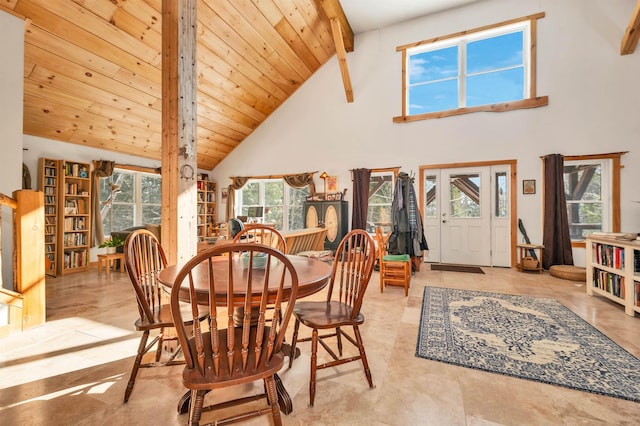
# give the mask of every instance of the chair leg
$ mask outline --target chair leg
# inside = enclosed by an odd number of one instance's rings
[[[383,293],[384,289],[384,275],[382,262],[380,262],[379,268],[380,286],[380,292]]]
[[[354,333],[357,341],[360,354],[364,369],[365,374],[370,387],[370,388],[374,388],[371,372],[368,363],[361,335],[358,326],[354,326]]]
[[[162,348],[165,336],[165,328],[161,328],[160,331],[160,338],[159,338],[156,350],[155,361],[156,363],[159,362],[162,354]]]
[[[316,377],[317,359],[318,337],[318,330],[314,328],[312,334],[311,357],[311,361],[310,382],[309,386],[310,400],[310,406],[313,406],[314,404],[316,385]]]
[[[294,330],[292,338],[291,347],[291,353],[289,359],[289,368],[293,367],[292,366],[293,361],[295,357],[296,349],[297,339],[300,323],[300,321],[296,319],[294,327]]]
[[[268,402],[271,408],[271,412],[274,425],[278,426],[282,426],[282,421],[280,413],[277,390],[274,376],[269,376],[264,379],[265,387],[267,395]]]
[[[125,393],[124,400],[125,403],[127,403],[133,389],[136,378],[143,356],[145,352],[146,344],[150,333],[149,329],[143,332],[139,345],[137,353],[132,369]]]
[[[191,390],[191,404],[189,410],[189,426],[198,426],[201,418],[202,410],[204,401],[204,397],[207,391],[201,390]]]
[[[339,356],[342,356],[343,347],[342,342],[341,331],[340,327],[337,327],[336,330],[336,337],[338,350]]]

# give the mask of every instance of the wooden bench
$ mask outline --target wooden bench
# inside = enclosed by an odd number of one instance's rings
[[[328,232],[327,228],[317,228],[306,228],[299,230],[291,231],[283,234],[286,242],[288,254],[296,254],[307,251],[324,251],[324,243]]]

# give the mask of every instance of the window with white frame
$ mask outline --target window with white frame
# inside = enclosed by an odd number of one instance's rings
[[[370,179],[367,219],[367,232],[374,233],[377,226],[381,226],[385,233],[391,229],[392,225],[392,205],[395,173],[391,171],[384,171],[380,172],[372,171]]]
[[[570,234],[571,240],[578,241],[583,241],[587,235],[593,232],[612,232],[612,227],[611,178],[611,159],[586,159],[582,160],[564,161],[564,184]]]
[[[142,172],[120,169],[115,169],[111,176],[100,179],[100,196],[102,221],[105,235],[109,235],[113,231],[118,231],[129,227],[147,224],[159,224],[161,220],[161,178],[159,174]]]
[[[247,219],[265,223],[275,224],[277,229],[281,231],[287,231],[304,228],[303,204],[309,194],[309,187],[294,188],[285,183],[282,178],[276,179],[252,179],[241,189],[237,191],[236,202],[236,211],[238,216],[247,216]],[[262,207],[262,217],[248,217],[252,207]]]
[[[536,98],[535,51],[532,40],[535,40],[535,20],[545,15],[539,14],[533,16],[411,44],[396,49],[403,52],[403,95],[402,116],[393,119],[397,122],[440,117],[478,111],[504,111],[513,109],[537,107],[548,104],[548,97]]]

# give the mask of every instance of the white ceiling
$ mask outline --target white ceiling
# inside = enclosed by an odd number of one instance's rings
[[[382,28],[397,23],[418,17],[434,13],[468,4],[479,0],[341,0],[342,7],[354,33],[360,33],[375,29]]]

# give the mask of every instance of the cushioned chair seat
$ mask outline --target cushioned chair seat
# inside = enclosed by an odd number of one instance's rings
[[[586,268],[577,266],[569,265],[552,265],[549,270],[550,274],[555,277],[568,280],[586,282]]]
[[[410,261],[410,256],[407,254],[401,254],[397,255],[384,255],[383,257],[383,261],[392,261],[390,262],[397,261]]]

